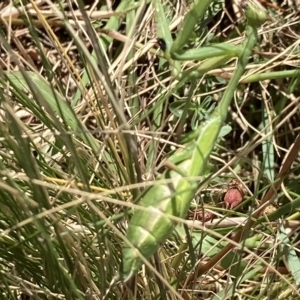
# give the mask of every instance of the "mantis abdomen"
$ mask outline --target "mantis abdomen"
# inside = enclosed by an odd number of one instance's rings
[[[172,164],[176,165],[176,169],[169,169],[164,172],[160,178],[159,183],[148,189],[144,194],[139,205],[147,209],[135,211],[131,219],[127,230],[126,237],[131,243],[133,247],[131,247],[125,243],[122,250],[123,261],[119,276],[119,279],[125,281],[137,272],[143,263],[142,256],[146,259],[150,258],[172,233],[176,225],[174,221],[169,218],[169,215],[180,218],[185,218],[191,202],[195,195],[198,185],[197,181],[193,181],[191,177],[202,175],[212,149],[220,131],[222,120],[218,109],[216,109],[212,117],[201,125],[201,130],[199,130],[197,139],[189,143],[184,149],[173,154],[169,159]]]

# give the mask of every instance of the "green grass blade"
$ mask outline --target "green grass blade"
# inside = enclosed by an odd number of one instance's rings
[[[287,265],[294,279],[296,285],[298,286],[300,283],[300,262],[296,252],[292,245],[291,240],[287,233],[287,229],[281,224],[279,227],[278,238],[281,242],[280,246],[281,250],[282,251]]]

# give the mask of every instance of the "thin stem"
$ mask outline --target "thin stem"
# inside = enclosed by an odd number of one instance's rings
[[[173,43],[171,49],[171,54],[173,59],[177,59],[177,55],[176,55],[182,48],[186,43],[190,35],[190,33],[194,31],[194,29],[195,25],[203,20],[204,15],[212,1],[213,0],[198,0],[198,3],[195,3],[194,5],[187,14],[184,21],[182,28],[180,30],[176,39]]]

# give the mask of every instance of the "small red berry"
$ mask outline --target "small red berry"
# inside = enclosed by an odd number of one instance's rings
[[[214,217],[213,213],[210,212],[205,210],[204,211],[200,210],[202,211],[197,211],[197,216],[196,214],[197,220],[206,222],[207,221],[211,220],[212,218],[213,220],[213,215]]]
[[[230,188],[226,193],[224,197],[224,201],[227,209],[232,209],[240,204],[243,200],[243,196],[239,189],[235,188]]]
[[[230,182],[229,187],[223,199],[223,200],[225,203],[227,209],[232,209],[240,204],[243,200],[245,192],[243,185],[241,184],[236,180],[232,180],[232,182]]]
[[[213,219],[214,218],[214,214],[212,212],[205,210],[200,209],[189,213],[189,219],[195,219],[201,221],[206,222]]]

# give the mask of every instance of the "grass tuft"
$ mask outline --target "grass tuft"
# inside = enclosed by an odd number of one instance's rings
[[[137,204],[143,189],[152,185],[165,167],[165,159],[184,146],[184,141],[196,134],[194,130],[209,117],[220,99],[235,69],[235,60],[229,60],[214,68],[208,68],[205,62],[201,65],[204,75],[193,84],[189,82],[182,84],[172,76],[169,63],[165,60],[157,42],[158,27],[150,1],[65,1],[28,1],[0,2],[0,299],[104,299],[145,299],[299,299],[299,209],[300,205],[299,172],[299,28],[299,15],[291,5],[263,1],[270,18],[259,30],[260,45],[255,49],[238,88],[225,125],[216,145],[203,181],[192,203],[186,220],[179,220],[175,231],[150,262],[165,280],[160,280],[150,268],[144,267],[129,285],[113,282],[121,262],[121,249],[132,207]],[[241,44],[244,38],[245,18],[236,1],[214,1],[206,13],[204,20],[190,33],[189,43],[182,48],[184,52],[218,43]],[[163,1],[164,11],[175,39],[192,1]],[[230,195],[242,196],[242,201],[224,203],[224,196],[230,189]],[[189,60],[181,63],[181,69],[186,71],[198,65],[199,61]]]

